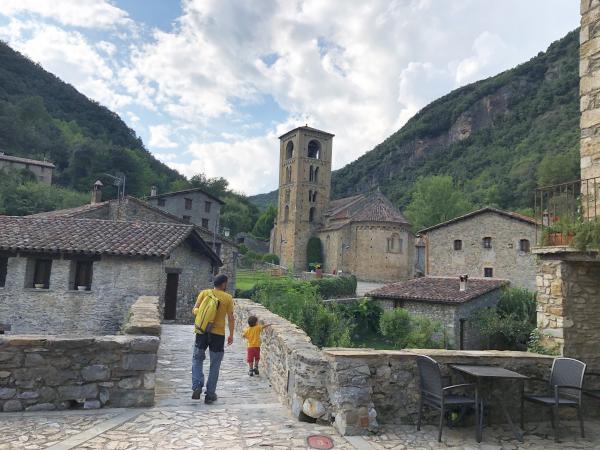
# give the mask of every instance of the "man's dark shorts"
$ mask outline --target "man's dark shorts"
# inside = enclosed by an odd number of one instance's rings
[[[196,334],[195,346],[203,350],[207,348],[212,352],[224,352],[225,336],[211,333],[205,333],[203,334]]]

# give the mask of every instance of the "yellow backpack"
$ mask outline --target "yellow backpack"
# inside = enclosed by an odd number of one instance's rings
[[[197,334],[210,333],[213,326],[219,305],[219,300],[214,293],[214,290],[209,290],[206,297],[198,308],[195,319],[195,330]]]

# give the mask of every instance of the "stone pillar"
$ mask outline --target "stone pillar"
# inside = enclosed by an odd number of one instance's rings
[[[564,301],[563,280],[563,272],[566,268],[564,262],[557,260],[540,260],[537,265],[537,274],[536,278],[537,290],[537,323],[538,329],[542,338],[541,344],[549,350],[554,351],[558,351],[562,354],[564,346],[564,324],[563,305]]]
[[[580,125],[581,131],[580,142],[581,164],[581,180],[588,180],[600,176],[600,0],[581,0],[580,58],[580,108],[581,114]],[[585,216],[594,217],[600,214],[600,199],[597,194],[598,190],[594,183],[584,182],[581,187],[583,211]]]

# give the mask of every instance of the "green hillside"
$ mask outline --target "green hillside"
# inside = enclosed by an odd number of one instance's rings
[[[181,175],[155,159],[145,148],[142,142],[130,128],[113,112],[86,97],[73,88],[0,41],[0,150],[10,155],[49,160],[55,163],[56,168],[54,181],[57,187],[87,193],[95,180],[99,178],[110,184],[110,179],[101,174],[122,172],[126,175],[127,193],[138,196],[148,194],[150,185],[157,185],[163,193],[173,182],[184,179]],[[0,200],[16,195],[14,186],[24,180],[7,180],[5,176],[0,185]],[[61,203],[57,205],[29,205],[22,212],[32,211],[51,206],[65,206]],[[68,204],[81,202],[75,194]],[[106,190],[108,195],[115,194],[110,187]],[[59,189],[55,193],[63,195],[67,192]],[[12,201],[9,209],[15,209]]]
[[[514,210],[532,207],[535,186],[578,178],[579,113],[578,78],[578,30],[575,30],[529,61],[501,74],[458,89],[428,105],[406,123],[402,128],[357,160],[334,172],[332,179],[332,194],[335,199],[378,187],[402,209],[409,203],[413,184],[420,176],[441,175],[451,176],[470,202],[476,206],[491,205]],[[269,193],[251,198],[260,206],[276,200],[276,193]]]

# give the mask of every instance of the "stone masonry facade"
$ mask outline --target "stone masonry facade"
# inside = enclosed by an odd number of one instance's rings
[[[61,257],[53,258],[50,279],[50,289],[24,288],[29,257],[16,255],[8,258],[8,274],[5,287],[0,289],[0,315],[2,321],[12,325],[11,334],[113,334],[120,329],[130,307],[139,296],[156,295],[163,290],[163,262],[158,258],[130,258],[104,255],[93,263],[92,288],[88,291],[77,291],[70,288],[69,278],[72,271],[72,261]]]
[[[493,278],[508,279],[513,286],[518,286],[534,291],[536,287],[535,280],[535,258],[530,251],[521,251],[521,240],[527,240],[529,246],[534,246],[536,233],[535,224],[511,218],[492,212],[485,212],[426,231],[426,274],[430,276],[456,276],[467,273],[471,278],[485,277],[485,268],[491,269]],[[491,248],[485,248],[482,240],[487,237],[491,238]],[[455,241],[461,241],[461,250],[455,250]]]
[[[25,411],[57,410],[81,407],[85,409],[95,409],[103,407],[137,407],[154,405],[155,375],[160,328],[157,297],[140,297],[133,307],[124,328],[129,333],[124,335],[100,336],[14,335],[0,336],[0,411],[8,412]]]
[[[473,364],[492,364],[515,370],[530,376],[547,378],[553,358],[524,352],[424,350],[413,349],[400,351],[380,351],[368,349],[319,349],[311,343],[309,337],[296,326],[269,311],[261,305],[245,299],[235,299],[236,326],[243,327],[249,315],[253,314],[273,326],[263,332],[261,365],[273,388],[297,418],[310,417],[326,423],[332,423],[342,435],[358,435],[376,432],[381,424],[396,423],[415,423],[419,397],[416,355],[423,354],[431,356],[442,364],[443,372],[450,374],[448,364],[456,363]],[[509,409],[518,409],[518,384],[514,382],[506,395]],[[439,416],[427,413],[425,421],[431,423]],[[536,417],[532,410],[526,409],[526,417]]]
[[[600,3],[596,0],[581,0],[580,56],[580,103],[581,117],[580,121],[581,135],[581,179],[588,179],[600,176],[600,36]]]
[[[414,237],[407,227],[400,224],[390,223],[359,223],[349,225],[336,230],[322,231],[318,234],[322,243],[325,271],[331,273],[335,270],[359,275],[362,281],[394,282],[410,278],[413,273],[414,251]],[[390,250],[388,242],[392,239],[396,240],[394,248]]]
[[[537,276],[538,292],[537,303],[538,327],[543,338],[543,343],[550,349],[559,351],[561,354],[583,360],[587,363],[590,369],[596,371],[600,370],[600,354],[598,350],[598,326],[600,319],[600,261],[573,261],[541,255]]]
[[[420,301],[385,299],[383,298],[374,300],[383,310],[389,310],[400,307],[407,310],[412,315],[423,316],[441,324],[443,328],[446,339],[447,348],[458,349],[460,345],[460,335],[461,319],[464,320],[463,330],[463,350],[478,350],[484,348],[484,344],[481,340],[480,334],[471,325],[469,320],[474,311],[484,308],[493,307],[498,303],[500,296],[500,290],[495,290],[467,302],[458,304],[440,303],[434,303],[427,301]]]

